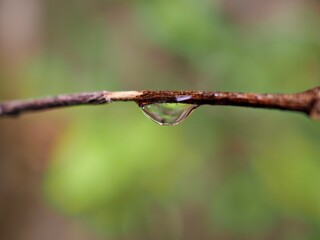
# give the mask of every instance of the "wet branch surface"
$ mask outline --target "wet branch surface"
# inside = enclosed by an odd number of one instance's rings
[[[310,118],[320,120],[320,86],[303,92],[289,94],[264,94],[252,93],[230,92],[189,91],[132,91],[112,92],[104,91],[84,93],[60,95],[52,97],[47,97],[28,100],[19,100],[7,101],[0,103],[0,117],[7,116],[17,116],[27,112],[38,111],[70,106],[85,105],[92,105],[103,104],[120,101],[133,101],[140,105],[155,103],[186,103],[199,105],[221,105],[260,108],[285,110],[299,112],[307,114]]]

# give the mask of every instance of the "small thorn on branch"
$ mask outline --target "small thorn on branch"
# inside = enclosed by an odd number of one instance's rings
[[[320,120],[320,101],[316,101],[313,105],[310,113],[310,118],[314,120]]]
[[[311,119],[316,120],[320,120],[320,87],[316,87],[318,88],[311,89],[310,92],[312,92],[314,96],[313,101],[311,105],[309,115]]]

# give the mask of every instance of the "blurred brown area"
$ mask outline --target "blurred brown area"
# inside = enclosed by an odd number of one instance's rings
[[[0,218],[0,230],[2,239],[82,239],[77,226],[72,224],[60,215],[52,211],[44,204],[42,194],[42,186],[43,172],[47,165],[49,152],[51,151],[52,144],[55,140],[57,136],[57,129],[63,130],[61,124],[52,122],[47,126],[48,122],[38,117],[29,117],[19,120],[15,119],[2,120],[0,129],[1,133],[0,142],[0,157],[1,161],[0,186],[0,207],[1,211]]]

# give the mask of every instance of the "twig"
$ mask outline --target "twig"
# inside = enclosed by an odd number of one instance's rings
[[[224,105],[261,108],[276,109],[293,111],[305,113],[313,119],[320,119],[320,86],[306,91],[293,94],[262,94],[250,93],[228,92],[187,91],[135,91],[113,92],[104,91],[96,92],[62,95],[52,97],[48,97],[31,100],[17,100],[0,103],[0,116],[16,116],[26,112],[44,110],[61,107],[81,105],[100,104],[104,104],[119,101],[134,101],[140,105],[163,102],[172,103],[185,103],[201,105]]]

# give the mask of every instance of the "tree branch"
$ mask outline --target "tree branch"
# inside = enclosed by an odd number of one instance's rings
[[[251,93],[229,92],[186,91],[135,91],[113,92],[104,91],[64,95],[60,95],[53,97],[48,97],[29,100],[17,100],[4,102],[0,103],[0,117],[5,116],[15,116],[27,112],[45,110],[62,107],[80,105],[103,104],[119,101],[133,101],[140,105],[163,102],[170,103],[185,103],[201,105],[223,105],[248,107],[287,110],[299,112],[307,114],[313,119],[320,119],[320,86],[307,91],[291,94],[261,94]]]

